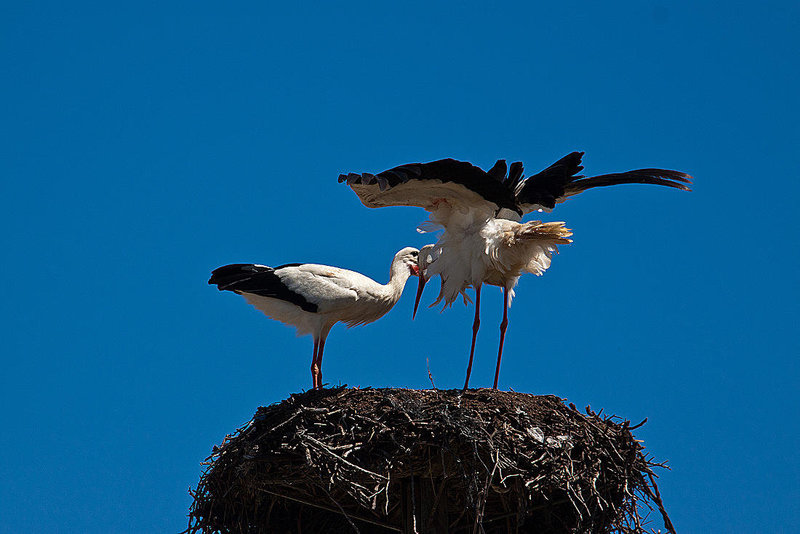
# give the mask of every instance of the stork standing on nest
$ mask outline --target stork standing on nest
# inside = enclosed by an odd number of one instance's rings
[[[275,268],[256,264],[232,264],[214,269],[208,283],[216,285],[220,291],[227,290],[243,296],[246,301],[269,317],[295,327],[298,336],[312,334],[314,341],[311,369],[313,389],[322,389],[322,359],[326,339],[332,327],[338,322],[343,322],[349,327],[374,322],[390,311],[399,299],[409,277],[418,275],[418,249],[408,247],[399,251],[392,260],[389,283],[383,285],[358,272],[324,265],[295,263],[283,265]]]
[[[485,242],[485,252],[481,254],[469,253],[479,249],[468,246],[457,247],[430,245],[423,247],[420,254],[420,278],[412,318],[415,316],[426,281],[438,274],[443,279],[439,295],[431,306],[438,304],[443,298],[448,306],[461,294],[467,302],[465,291],[471,284],[475,290],[475,317],[473,323],[471,347],[464,388],[468,388],[479,324],[481,289],[483,284],[493,285],[502,288],[504,297],[503,318],[500,324],[500,337],[494,384],[496,390],[508,321],[508,312],[514,293],[514,289],[522,273],[531,273],[540,276],[550,267],[553,252],[558,253],[557,245],[571,243],[572,232],[561,222],[549,222],[533,221],[521,224],[510,220],[492,218],[485,224],[480,232],[474,236],[467,235],[462,243],[477,239]],[[473,278],[460,279],[458,273],[466,269],[471,273],[484,273]],[[466,279],[473,279],[467,284]]]
[[[591,188],[623,184],[652,184],[687,190],[691,177],[683,172],[660,169],[642,169],[590,177],[580,175],[583,152],[573,152],[537,174],[524,179],[522,162],[516,162],[507,167],[505,160],[498,160],[488,172],[469,163],[450,159],[402,165],[374,175],[369,173],[340,175],[339,182],[350,186],[365,206],[373,208],[400,205],[421,207],[430,212],[429,220],[418,226],[421,232],[444,230],[436,244],[419,259],[427,269],[420,281],[417,302],[426,279],[439,275],[443,284],[435,304],[443,300],[449,306],[471,286],[475,289],[475,314],[470,355],[464,389],[468,386],[479,323],[481,286],[486,283],[503,287],[504,310],[494,383],[497,388],[505,334],[508,325],[507,311],[513,297],[513,289],[523,271],[540,274],[549,267],[552,254],[558,244],[570,242],[571,232],[561,223],[519,222],[524,215],[534,211],[549,211],[568,198]]]

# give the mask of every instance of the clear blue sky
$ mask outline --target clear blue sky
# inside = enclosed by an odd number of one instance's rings
[[[511,310],[501,388],[556,395],[637,421],[650,418],[638,433],[653,454],[674,468],[661,476],[661,491],[679,532],[793,532],[800,519],[798,389],[798,195],[800,6],[795,2],[747,3],[632,1],[612,3],[441,3],[288,5],[284,3],[5,3],[0,18],[2,61],[0,152],[3,297],[0,302],[2,336],[0,532],[105,533],[182,531],[203,458],[257,409],[310,386],[311,341],[264,317],[239,298],[205,285],[211,269],[226,263],[311,261],[352,268],[385,282],[393,252],[429,241],[414,228],[427,214],[411,207],[368,211],[337,178],[339,172],[381,170],[406,162],[455,157],[489,168],[497,158],[525,161],[527,171],[539,170],[572,150],[584,150],[588,174],[655,166],[687,171],[697,177],[693,193],[641,186],[591,191],[562,205],[545,220],[566,220],[576,235],[542,278],[524,277]],[[411,285],[395,309],[376,324],[348,331],[338,325],[329,337],[324,368],[326,381],[360,386],[429,388],[426,359],[439,388],[462,385],[473,309],[425,310],[411,323]],[[491,386],[501,310],[501,293],[493,287],[484,291],[482,323],[472,385]]]

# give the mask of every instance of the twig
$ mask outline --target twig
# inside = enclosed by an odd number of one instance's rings
[[[280,498],[292,501],[312,507],[343,515],[349,519],[352,518],[352,519],[375,525],[390,530],[398,532],[404,532],[401,528],[372,519],[351,514],[347,514],[340,508],[342,507],[336,508],[324,505],[318,502],[313,502],[301,499],[296,497],[278,493],[265,489],[261,489],[260,491]],[[338,505],[335,500],[332,499],[332,501]],[[358,532],[357,526],[356,531]]]
[[[429,381],[430,381],[433,389],[435,390],[437,389],[435,385],[433,377],[431,372],[429,359],[430,358],[426,357],[426,363]]]
[[[672,534],[676,534],[674,527],[663,505],[663,503],[658,487],[652,474],[648,474],[649,479],[654,493],[654,500],[661,514],[664,521],[665,527]]]
[[[355,469],[377,478],[384,480],[388,480],[388,478],[382,475],[378,474],[352,463],[333,452],[323,443],[307,434],[304,434],[304,438],[316,445],[324,452],[337,459],[343,463]]]

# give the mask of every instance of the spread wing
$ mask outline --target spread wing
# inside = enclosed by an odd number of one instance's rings
[[[339,182],[348,184],[365,206],[372,208],[388,206],[418,206],[430,211],[437,210],[442,201],[467,208],[489,209],[496,212],[503,208],[519,212],[513,192],[506,182],[506,162],[500,159],[491,170],[487,172],[469,163],[451,159],[444,159],[426,163],[412,163],[399,166],[374,175],[369,173],[340,175]]]
[[[569,197],[592,188],[624,184],[644,184],[659,185],[689,191],[692,177],[686,173],[672,170],[649,168],[589,177],[578,174],[584,169],[581,163],[584,152],[572,152],[540,172],[525,179],[522,162],[514,162],[507,168],[505,160],[500,160],[487,172],[469,163],[451,159],[402,165],[374,175],[369,173],[340,175],[339,182],[350,186],[365,206],[372,208],[388,206],[418,206],[435,213],[444,204],[493,213],[497,217],[515,219],[526,213],[539,210],[549,211]]]
[[[519,178],[513,185],[517,202],[525,214],[537,210],[549,211],[567,198],[592,188],[624,184],[646,184],[659,185],[689,191],[692,177],[684,172],[662,169],[641,169],[624,172],[587,177],[578,174],[584,169],[581,163],[583,152],[574,152],[562,158],[546,169],[526,179]]]

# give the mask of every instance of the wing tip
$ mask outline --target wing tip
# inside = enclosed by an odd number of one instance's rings
[[[348,185],[371,185],[377,182],[380,186],[382,181],[385,182],[385,180],[370,173],[349,173],[347,174],[340,174],[338,178],[338,183],[345,183]]]
[[[635,171],[628,171],[632,173],[638,173],[649,174],[655,176],[688,184],[693,183],[694,177],[686,172],[665,169],[651,168],[646,169],[639,169]]]

